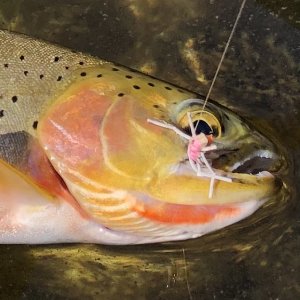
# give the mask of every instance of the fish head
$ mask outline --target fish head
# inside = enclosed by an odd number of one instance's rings
[[[134,243],[146,243],[194,238],[236,222],[250,215],[279,189],[274,176],[268,171],[278,165],[279,157],[273,144],[258,132],[252,129],[238,116],[229,110],[209,101],[203,112],[204,99],[200,96],[142,74],[109,64],[105,65],[83,69],[74,72],[67,87],[57,93],[54,99],[47,104],[39,121],[38,138],[49,160],[80,205],[96,221],[115,231],[123,231],[135,237]],[[205,155],[215,174],[229,178],[231,182],[215,179],[212,197],[208,197],[212,178],[195,173],[189,162],[187,152],[189,140],[170,129],[155,125],[149,119],[171,124],[186,135],[191,136],[188,114],[189,112],[193,123],[201,126],[195,132],[207,134],[216,146],[216,150],[208,151]],[[208,173],[204,166],[202,171]]]

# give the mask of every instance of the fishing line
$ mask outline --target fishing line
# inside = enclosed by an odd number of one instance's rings
[[[147,119],[147,123],[148,122],[161,127],[173,130],[175,133],[188,140],[189,143],[188,146],[187,154],[191,168],[196,172],[198,177],[206,177],[210,178],[210,184],[209,189],[208,198],[212,198],[213,194],[214,184],[215,180],[221,180],[227,182],[232,182],[232,179],[224,176],[217,175],[209,164],[204,154],[207,150],[208,151],[215,149],[210,147],[217,147],[214,145],[209,146],[207,138],[202,141],[200,141],[201,134],[202,135],[206,136],[202,133],[197,135],[196,132],[197,127],[201,119],[198,120],[195,126],[192,121],[190,113],[187,113],[189,124],[191,130],[192,136],[190,136],[184,133],[175,126],[174,125],[163,122],[157,120]],[[234,33],[244,7],[247,0],[243,0],[240,7],[239,11],[232,29],[226,44],[214,76],[200,113],[200,117],[201,117],[209,98],[220,69]],[[207,168],[208,172],[202,171],[203,166]],[[195,158],[194,155],[195,153],[200,156]]]
[[[211,84],[205,99],[200,115],[201,116],[205,108],[209,98],[215,82],[222,64],[227,51],[234,33],[236,29],[238,22],[240,18],[246,2],[248,0],[243,0],[240,7],[239,11],[232,29],[226,44],[219,63],[214,76]],[[199,119],[196,124],[195,129],[198,126],[200,119]]]

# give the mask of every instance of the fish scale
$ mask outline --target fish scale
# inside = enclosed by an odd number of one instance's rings
[[[0,134],[15,132],[24,130],[33,133],[33,123],[37,120],[42,109],[53,96],[53,92],[64,88],[69,84],[68,75],[75,69],[83,68],[90,65],[101,65],[107,63],[90,56],[75,52],[27,37],[20,35],[4,31],[0,31],[0,41],[1,45],[0,50],[0,110],[3,110],[3,115],[0,119]],[[11,98],[17,96],[17,101],[13,102]]]
[[[0,119],[0,134],[9,133],[25,130],[33,134],[34,124],[38,119],[42,111],[54,97],[67,87],[74,78],[81,78],[82,70],[90,66],[102,66],[104,71],[111,72],[114,64],[77,52],[54,45],[25,36],[0,30],[0,42],[2,46],[0,49],[0,80],[1,84],[0,89],[0,110],[3,110],[3,115]],[[144,99],[149,103],[158,106],[161,104],[166,107],[166,98],[163,94],[169,94],[172,89],[169,85],[163,84],[152,78],[145,88],[148,88],[147,92],[152,94]],[[139,78],[143,78],[143,75],[133,72],[133,74],[124,68],[122,77],[128,78],[127,87],[122,86],[119,92],[126,92],[133,87],[138,87]],[[171,101],[175,102],[180,99],[183,92],[181,89],[174,88]],[[111,74],[110,79],[118,78],[117,74]],[[141,93],[138,89],[129,92]],[[13,97],[17,97],[17,102],[12,100]],[[156,84],[152,84],[153,80]]]

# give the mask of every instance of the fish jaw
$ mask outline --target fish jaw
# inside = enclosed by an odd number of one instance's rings
[[[118,99],[120,87],[113,81],[99,83],[94,76],[74,83],[55,100],[40,119],[38,130],[38,138],[51,163],[65,182],[71,193],[85,210],[99,223],[118,232],[124,232],[140,237],[138,242],[175,240],[177,239],[195,237],[231,224],[251,214],[270,196],[274,193],[274,181],[272,177],[246,176],[231,175],[238,178],[231,183],[216,182],[213,198],[208,199],[209,182],[208,178],[198,177],[189,170],[173,169],[185,158],[187,145],[181,138],[171,131],[156,127],[147,122],[147,118],[158,118],[155,110],[132,92]],[[180,97],[188,97],[188,94]]]
[[[70,203],[60,196],[51,195],[37,185],[18,171],[0,160],[0,244],[38,244],[61,243],[69,243],[80,242],[84,243],[121,244],[126,244],[137,243],[137,237],[124,233],[115,232],[106,228],[92,219],[93,218],[83,217],[79,210],[74,207]]]
[[[236,221],[242,218],[256,208],[257,203],[248,202],[240,205],[241,213],[238,218],[234,217],[226,220],[217,218],[212,222],[203,225],[169,226],[162,231],[168,231],[168,237],[158,234],[146,236],[128,233],[118,230],[111,230],[95,221],[93,218],[83,217],[81,213],[61,197],[48,194],[22,174],[5,163],[0,160],[0,244],[38,244],[61,243],[73,243],[77,242],[86,243],[95,243],[121,245],[132,244],[150,243],[184,239],[200,236],[211,230],[212,226],[217,229]],[[145,214],[145,208],[142,213]]]

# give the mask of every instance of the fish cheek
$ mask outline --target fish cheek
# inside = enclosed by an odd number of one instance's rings
[[[101,166],[103,166],[102,157],[102,148],[99,136],[99,128],[106,111],[111,104],[111,99],[90,89],[78,89],[74,91],[68,91],[55,101],[53,105],[48,109],[39,122],[38,135],[39,141],[52,164],[61,176],[66,179],[67,173],[71,170],[82,173],[86,176],[90,173],[95,172],[100,172]]]
[[[100,136],[103,147],[103,151],[104,159],[108,167],[115,172],[125,177],[130,177],[135,180],[145,179],[146,180],[162,172],[166,171],[164,168],[178,161],[184,154],[184,145],[178,137],[178,143],[174,142],[175,133],[158,127],[147,122],[147,118],[153,118],[153,112],[150,107],[139,103],[134,97],[125,97],[115,102],[109,109],[106,115],[100,130]]]

